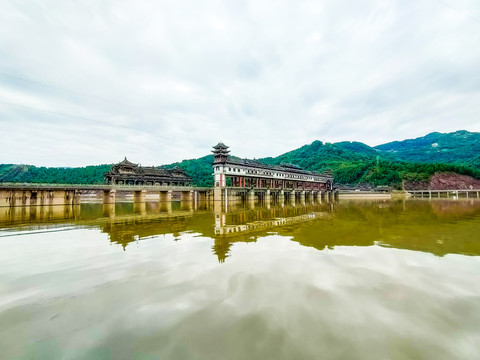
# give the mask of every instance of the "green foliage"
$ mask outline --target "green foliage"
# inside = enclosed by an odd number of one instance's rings
[[[332,144],[316,141],[311,144],[289,152],[274,158],[266,158],[261,160],[270,164],[291,163],[296,164],[307,170],[318,171],[332,170],[336,183],[357,185],[368,183],[376,186],[389,185],[401,189],[403,181],[428,181],[435,172],[454,172],[480,178],[480,155],[472,156],[468,162],[456,164],[434,163],[417,163],[409,161],[400,161],[391,153],[372,148],[364,144],[356,142],[344,142]],[[427,136],[423,141],[430,144],[432,138]],[[465,133],[461,133],[469,138]]]
[[[471,176],[480,179],[480,170],[469,167],[463,165],[435,163],[431,164],[424,164],[404,162],[394,162],[387,160],[380,160],[378,163],[374,162],[370,162],[348,166],[343,166],[337,169],[334,169],[335,181],[339,183],[357,184],[362,183],[366,183],[374,185],[390,185],[400,189],[403,181],[420,181],[422,182],[429,181],[432,175],[439,172],[451,172]]]
[[[419,138],[401,141],[396,141],[374,147],[381,152],[383,156],[398,160],[411,162],[440,163],[453,163],[471,166],[480,169],[480,133],[470,132],[463,130],[450,133],[441,133],[435,132]]]
[[[309,145],[305,145],[298,149],[289,152],[274,158],[265,158],[259,160],[269,164],[273,164],[290,163],[298,165],[305,169],[320,171],[337,167],[342,164],[346,164],[363,162],[376,160],[377,151],[364,144],[358,143],[351,143],[345,142],[333,144],[329,143],[324,144],[320,141],[315,141]]]
[[[194,185],[198,186],[205,187],[213,186],[214,181],[212,176],[213,172],[212,166],[213,160],[213,155],[208,155],[198,159],[183,160],[183,161],[163,166],[166,168],[172,168],[177,166],[185,170],[186,172],[193,180]]]
[[[110,170],[111,165],[104,165],[90,166],[78,168],[57,168],[37,167],[29,165],[22,165],[2,164],[0,167],[0,182],[50,183],[71,184],[99,184],[104,182],[104,174]]]

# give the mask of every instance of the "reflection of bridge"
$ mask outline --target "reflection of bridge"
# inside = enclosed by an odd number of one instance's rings
[[[128,194],[132,195],[135,202],[144,203],[148,198],[152,201],[152,196],[161,201],[171,201],[175,194],[179,194],[181,200],[186,201],[205,201],[210,199],[211,189],[189,186],[165,186],[137,185],[133,186],[125,185],[77,185],[55,184],[16,184],[2,183],[0,186],[0,206],[20,206],[43,205],[56,205],[79,204],[83,196],[89,195],[105,203],[115,203],[119,195],[124,197]]]
[[[245,232],[252,232],[265,230],[277,227],[290,225],[327,217],[329,213],[323,212],[312,212],[301,215],[289,217],[275,218],[265,220],[261,220],[240,224],[230,225],[226,224],[216,223],[215,231],[215,235],[230,236],[236,236],[240,233]]]
[[[0,207],[0,237],[14,235],[18,231],[29,233],[87,228],[96,229],[108,235],[110,241],[126,249],[131,242],[169,234],[167,240],[180,239],[185,232],[201,235],[212,239],[213,243],[211,249],[220,262],[225,261],[235,243],[252,242],[273,232],[306,246],[320,250],[342,246],[366,246],[381,245],[395,248],[429,252],[438,256],[447,254],[480,255],[480,242],[475,241],[480,217],[480,202],[476,200],[453,201],[441,199],[433,201],[425,201],[337,202],[293,204],[267,207],[263,205],[247,208],[241,204],[229,204],[228,211],[222,202],[211,203],[177,202],[161,202],[69,205],[17,207]]]
[[[55,227],[62,227],[70,225],[81,226],[92,226],[101,225],[108,222],[123,223],[140,223],[144,221],[171,220],[179,217],[192,216],[193,213],[208,209],[208,202],[202,202],[196,203],[190,202],[147,202],[145,203],[139,203],[101,204],[89,203],[74,205],[55,205],[20,207],[0,207],[0,228],[5,229],[15,229],[26,230],[34,228],[39,229]]]

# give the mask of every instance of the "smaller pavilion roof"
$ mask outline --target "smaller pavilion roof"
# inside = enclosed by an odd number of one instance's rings
[[[214,149],[219,150],[225,150],[229,148],[229,147],[224,144],[223,142],[219,142],[217,145],[213,146]]]
[[[126,155],[124,159],[124,160],[117,164],[117,165],[133,167],[137,167],[138,165],[131,162],[127,160]]]

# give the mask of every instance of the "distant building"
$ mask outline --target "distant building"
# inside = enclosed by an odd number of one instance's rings
[[[123,161],[113,166],[110,171],[104,175],[107,184],[128,185],[146,185],[169,186],[187,186],[192,185],[192,179],[187,175],[183,169],[177,167],[172,169],[168,169],[151,167],[142,167],[129,161],[125,158]]]
[[[304,170],[297,165],[291,164],[268,165],[259,161],[246,159],[241,159],[230,156],[229,147],[220,142],[213,147],[214,163],[213,161],[214,179],[214,186],[218,188],[230,187],[243,188],[291,189],[314,190],[333,190],[333,175],[329,172],[322,173]]]

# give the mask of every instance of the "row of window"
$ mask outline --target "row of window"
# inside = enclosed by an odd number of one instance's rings
[[[276,176],[290,178],[299,179],[310,180],[314,180],[319,181],[320,179],[318,178],[308,177],[301,175],[288,174],[269,172],[271,171],[253,170],[247,169],[247,174],[267,175],[272,176]],[[242,171],[238,168],[234,168],[228,167],[228,171],[231,172],[240,172]],[[216,171],[220,171],[220,167],[216,165]]]

